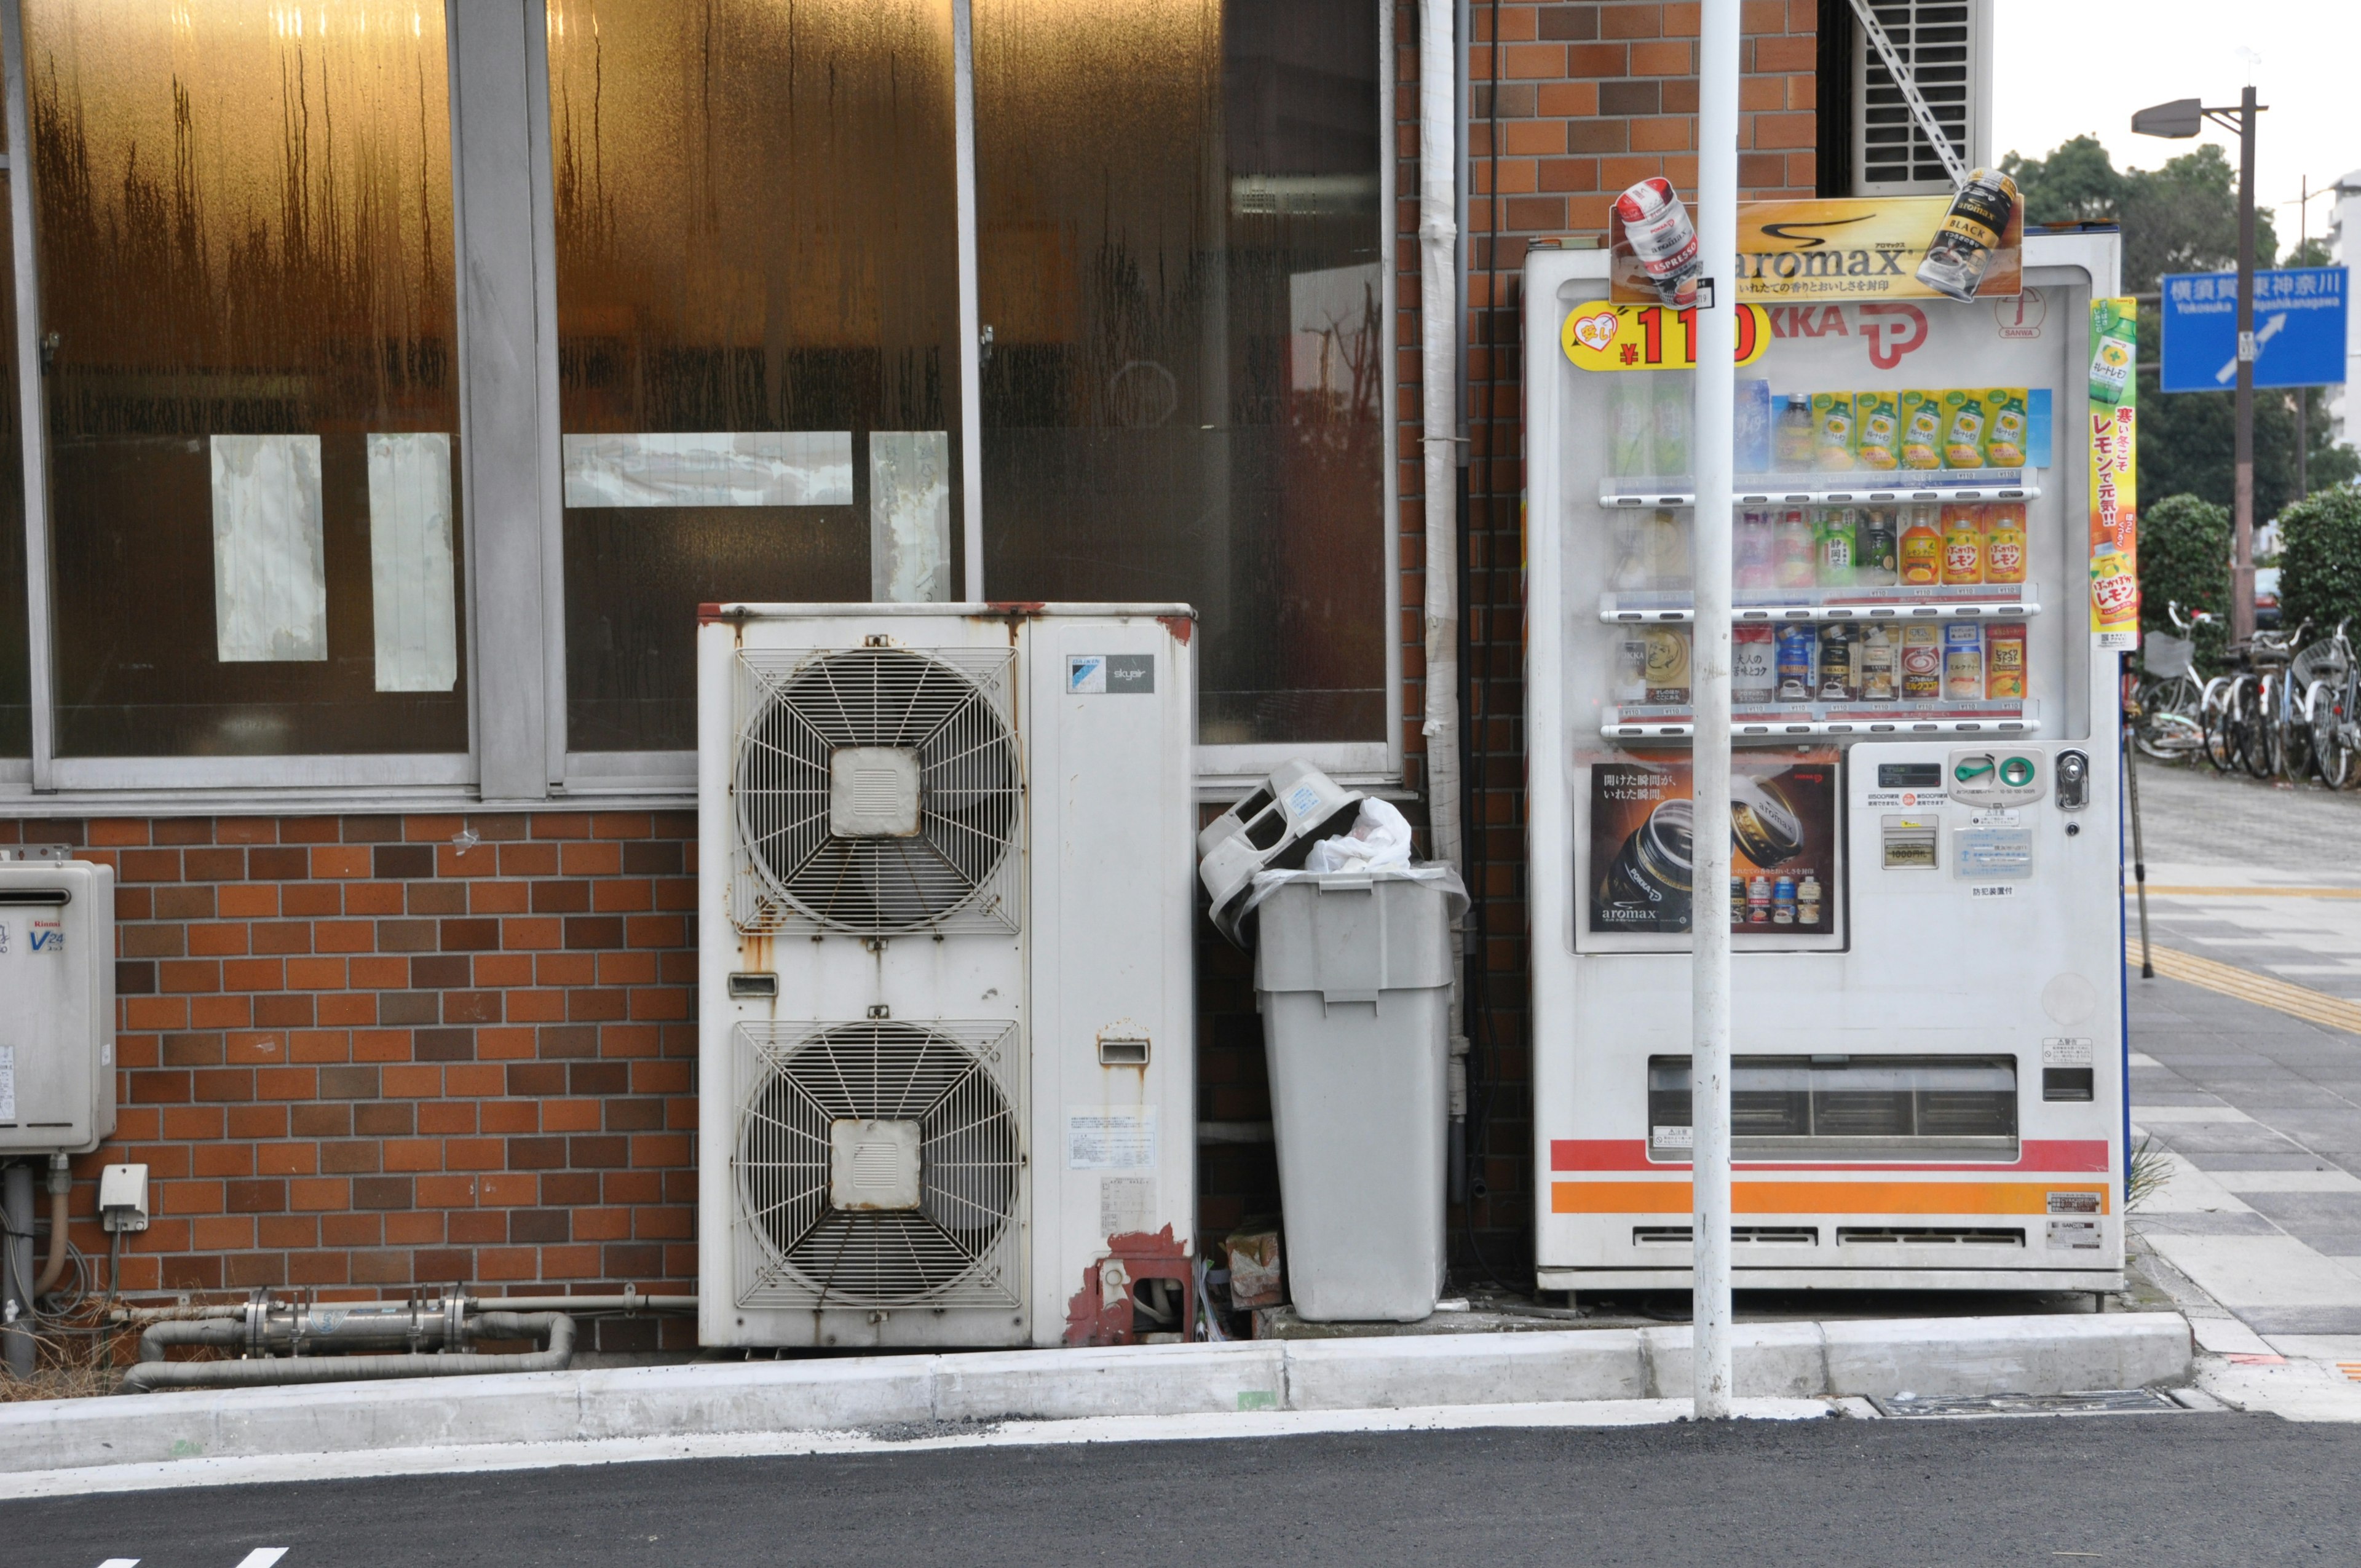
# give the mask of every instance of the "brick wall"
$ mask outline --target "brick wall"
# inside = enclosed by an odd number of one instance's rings
[[[364,1294],[448,1283],[694,1288],[694,816],[547,814],[527,816],[185,818],[0,822],[0,842],[63,842],[117,869],[120,1108],[115,1138],[75,1165],[73,1241],[88,1254],[106,1250],[94,1219],[96,1167],[111,1160],[149,1165],[151,1228],[127,1238],[121,1284],[126,1291],[243,1291],[258,1285]],[[653,1343],[653,1321],[600,1324],[602,1349]]]
[[[1470,884],[1480,895],[1482,975],[1470,1009],[1471,1076],[1486,1195],[1453,1220],[1456,1266],[1529,1281],[1533,1185],[1527,1004],[1531,974],[1525,877],[1521,563],[1522,438],[1520,270],[1533,238],[1604,236],[1612,198],[1638,180],[1663,175],[1687,194],[1696,189],[1697,4],[1477,2],[1466,45],[1470,84],[1467,322],[1469,444],[1459,500],[1467,541],[1467,812]],[[1740,174],[1743,197],[1814,195],[1818,0],[1744,0]],[[1424,530],[1417,231],[1417,6],[1396,6],[1398,365],[1405,634],[1411,641],[1405,719],[1413,784],[1420,779],[1418,621]]]

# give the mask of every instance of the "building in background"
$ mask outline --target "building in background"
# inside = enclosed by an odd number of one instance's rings
[[[2328,241],[2333,260],[2351,269],[2361,262],[2361,169],[2342,175],[2334,184]],[[2361,376],[2361,313],[2347,313],[2346,375],[2343,384],[2326,389],[2333,440],[2354,446],[2361,433],[2350,417],[2354,411],[2349,390]]]
[[[11,247],[1,250],[0,842],[65,842],[119,869],[122,1117],[116,1139],[76,1167],[76,1237],[100,1253],[90,1186],[108,1159],[150,1166],[156,1223],[125,1249],[124,1290],[366,1289],[462,1281],[653,1287],[694,1279],[693,624],[705,600],[1166,599],[1199,609],[1202,800],[1299,753],[1348,782],[1423,795],[1415,3],[973,5],[973,220],[956,199],[961,103],[944,1],[557,0],[524,7],[226,0],[183,10],[3,0],[25,103],[8,104]],[[1466,264],[1468,858],[1482,937],[1473,1007],[1482,1185],[1461,1236],[1496,1270],[1529,1258],[1519,587],[1518,269],[1532,239],[1600,235],[1613,194],[1643,177],[1695,183],[1695,6],[1502,2],[1468,7]],[[1749,0],[1741,178],[1752,196],[1839,194],[1938,178],[1841,0]],[[1260,1038],[1245,962],[1209,933],[1200,946],[1201,1220],[1209,1234],[1277,1201]],[[1880,0],[1877,10],[1980,156],[1990,52],[1982,5]],[[959,329],[961,268],[973,269],[981,333]]]

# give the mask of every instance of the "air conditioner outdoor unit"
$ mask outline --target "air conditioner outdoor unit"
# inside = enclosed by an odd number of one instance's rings
[[[1139,1332],[1185,1329],[1181,1293],[1154,1280],[1186,1277],[1194,1222],[1192,619],[1187,606],[708,605],[700,631],[700,1340],[713,1345],[979,1345],[1099,1342],[1111,1312]]]

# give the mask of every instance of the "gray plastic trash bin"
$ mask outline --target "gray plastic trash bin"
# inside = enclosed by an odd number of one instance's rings
[[[1445,1277],[1446,1076],[1452,904],[1466,898],[1455,874],[1415,871],[1290,873],[1258,901],[1256,986],[1266,1035],[1285,1225],[1285,1255],[1292,1302],[1306,1320],[1416,1321],[1432,1314]]]

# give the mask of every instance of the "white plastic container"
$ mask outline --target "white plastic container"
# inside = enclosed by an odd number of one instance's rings
[[[1235,945],[1246,946],[1240,925],[1249,905],[1254,877],[1265,870],[1300,868],[1313,841],[1351,828],[1364,795],[1339,785],[1309,763],[1298,759],[1283,762],[1258,786],[1199,833],[1200,876],[1211,900],[1211,916],[1216,927]]]
[[[1453,873],[1434,867],[1402,872],[1295,873],[1257,899],[1256,986],[1267,1040],[1291,1299],[1304,1320],[1416,1321],[1432,1314],[1445,1278],[1446,1067],[1451,983],[1449,922],[1465,895]]]

